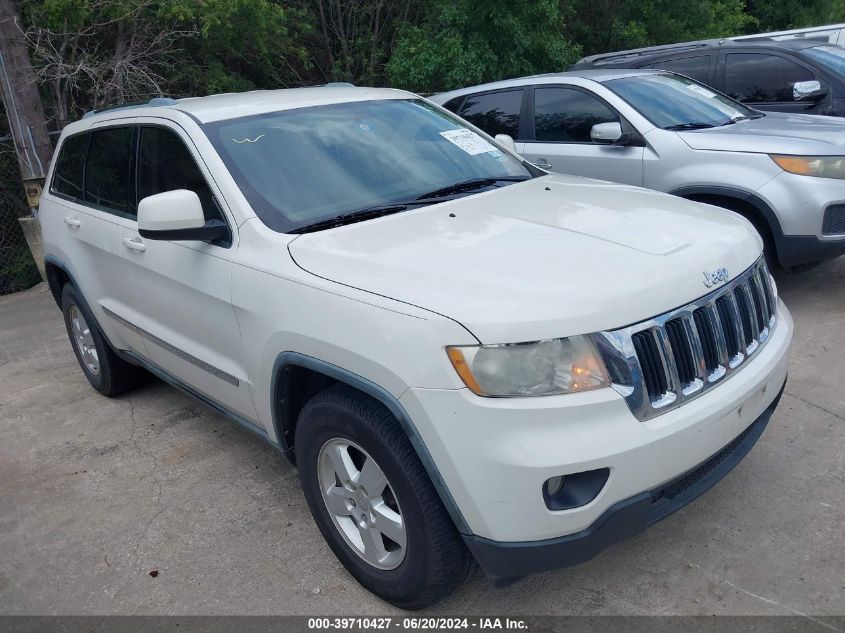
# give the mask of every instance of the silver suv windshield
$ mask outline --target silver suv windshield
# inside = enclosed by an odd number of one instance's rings
[[[742,120],[762,117],[762,113],[751,109],[691,79],[672,73],[657,73],[625,77],[608,81],[603,84],[615,93],[656,126],[669,130],[682,130],[708,128],[730,124]]]
[[[282,232],[306,232],[368,219],[531,178],[531,167],[499,149],[455,117],[420,99],[387,99],[343,103],[289,110],[205,124],[203,128],[256,213],[269,228]]]

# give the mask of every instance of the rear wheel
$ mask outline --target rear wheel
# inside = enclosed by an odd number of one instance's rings
[[[62,290],[62,307],[66,328],[75,354],[82,370],[91,385],[102,394],[111,397],[121,394],[138,385],[145,375],[144,370],[120,359],[111,348],[99,330],[96,322],[85,304],[81,300],[77,291],[71,283],[66,283]]]
[[[340,561],[363,586],[383,599],[399,607],[414,610],[428,606],[449,593],[466,578],[471,568],[472,560],[406,435],[390,412],[379,403],[349,387],[337,384],[314,396],[303,408],[296,429],[297,462],[307,502],[322,534]]]

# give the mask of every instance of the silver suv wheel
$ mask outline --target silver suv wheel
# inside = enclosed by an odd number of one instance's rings
[[[399,566],[405,558],[407,542],[406,528],[403,516],[391,486],[383,471],[371,456],[358,445],[347,439],[335,438],[326,442],[320,450],[318,458],[318,478],[323,500],[335,526],[353,551],[365,561],[377,569],[390,570]]]

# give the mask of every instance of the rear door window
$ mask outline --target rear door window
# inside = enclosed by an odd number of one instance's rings
[[[77,200],[83,200],[83,180],[85,160],[89,138],[88,133],[84,133],[69,137],[63,142],[58,155],[51,188],[54,193]]]
[[[706,84],[710,84],[710,69],[711,55],[701,55],[671,59],[666,59],[643,66],[642,68],[667,70],[681,74]]]
[[[519,126],[523,95],[523,89],[509,90],[468,96],[460,111],[460,116],[492,136],[499,134],[506,134],[517,140],[519,136]]]
[[[599,99],[580,90],[560,87],[543,88],[537,87],[534,91],[534,118],[535,140],[541,142],[592,143],[590,133],[593,126],[600,123],[619,122],[619,116]]]
[[[777,102],[793,102],[793,87],[796,82],[815,80],[814,74],[807,68],[783,57],[759,53],[730,53],[725,56],[725,93],[737,100],[752,103]]]
[[[100,209],[115,213],[119,215],[134,218],[136,214],[134,184],[132,174],[132,148],[133,130],[130,126],[95,130],[91,134],[91,139],[85,169],[85,191],[84,198],[86,202]]]

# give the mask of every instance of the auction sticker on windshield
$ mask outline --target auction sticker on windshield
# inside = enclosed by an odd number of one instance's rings
[[[440,135],[470,155],[477,155],[482,153],[493,152],[497,151],[497,148],[471,130],[463,129],[451,130],[439,132]]]

